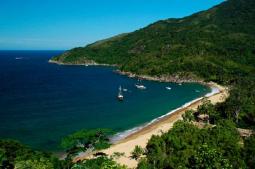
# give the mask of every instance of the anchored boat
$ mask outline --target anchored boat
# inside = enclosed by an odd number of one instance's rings
[[[166,89],[168,90],[172,90],[170,89],[172,88],[167,86]]]
[[[147,88],[141,83],[141,79],[140,81],[139,79],[137,84],[135,84],[135,87],[139,89],[143,89],[143,90]]]
[[[117,97],[119,101],[123,101],[124,97],[122,93],[122,89],[120,85],[119,90],[119,92],[117,96]]]

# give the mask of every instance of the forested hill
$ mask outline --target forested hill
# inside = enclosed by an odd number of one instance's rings
[[[62,55],[51,59],[60,63],[75,64],[90,63],[94,61],[98,63],[117,64],[121,70],[131,72],[142,75],[149,75],[154,76],[178,74],[185,76],[197,76],[206,80],[228,85],[232,86],[229,98],[222,105],[218,106],[220,113],[216,115],[218,119],[223,118],[233,119],[239,127],[247,127],[255,129],[255,31],[255,0],[229,0],[206,11],[203,11],[181,19],[171,19],[159,21],[144,28],[131,33],[119,35],[112,38],[96,42],[85,47],[77,48],[68,51]]]
[[[64,63],[70,63],[74,64],[85,63],[92,60],[98,63],[118,64],[121,70],[128,71],[139,74],[155,75],[170,74],[178,72],[191,72],[208,80],[220,81],[229,80],[230,75],[242,74],[246,75],[253,71],[255,66],[255,0],[228,0],[219,5],[212,8],[206,11],[203,11],[181,19],[172,19],[162,20],[152,24],[144,28],[131,33],[121,35],[108,39],[96,42],[85,47],[75,48],[58,57],[54,57],[53,60]]]
[[[138,146],[133,150],[131,157],[139,161],[137,169],[154,169],[179,168],[202,169],[206,168],[217,169],[255,169],[255,135],[248,137],[241,137],[236,128],[248,128],[255,133],[255,0],[228,0],[219,5],[212,8],[181,19],[171,19],[159,21],[144,28],[128,34],[123,34],[82,47],[73,49],[51,59],[55,62],[70,64],[87,64],[92,63],[117,64],[122,71],[129,71],[137,74],[154,76],[178,74],[185,76],[194,75],[205,79],[228,85],[231,93],[225,102],[214,105],[205,99],[195,112],[189,109],[183,116],[183,121],[176,122],[171,130],[159,136],[152,136],[145,149]],[[45,169],[65,169],[90,168],[97,169],[106,168],[125,169],[127,167],[117,164],[114,160],[126,155],[121,152],[116,152],[111,156],[107,156],[98,150],[109,146],[108,130],[97,129],[95,130],[81,130],[64,138],[61,144],[66,149],[67,157],[63,160],[59,160],[50,154],[33,150],[15,141],[0,139],[0,168],[11,169]],[[95,158],[78,162],[74,164],[73,159],[78,154],[90,152],[95,147]],[[193,123],[197,116],[209,114],[209,122],[203,128],[199,128]]]

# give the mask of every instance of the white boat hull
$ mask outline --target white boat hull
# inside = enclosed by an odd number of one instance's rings
[[[142,90],[146,89],[146,87],[142,85],[135,85],[135,87],[139,89],[144,89]]]

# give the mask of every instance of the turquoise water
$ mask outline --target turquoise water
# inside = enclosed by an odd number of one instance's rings
[[[192,100],[202,96],[211,91],[209,88],[196,83],[179,85],[174,83],[163,83],[148,81],[143,81],[143,84],[148,88],[144,91],[136,89],[134,85],[138,79],[133,79],[114,73],[114,68],[104,67],[66,66],[61,65],[49,64],[48,59],[53,56],[61,53],[63,51],[0,51],[0,137],[17,139],[26,144],[35,148],[54,151],[59,150],[59,143],[61,138],[77,130],[88,128],[110,128],[117,132],[121,132],[144,124],[175,109]],[[123,102],[117,101],[116,97],[119,85],[129,90],[123,93],[125,98]],[[173,90],[166,90],[165,86],[170,86]]]

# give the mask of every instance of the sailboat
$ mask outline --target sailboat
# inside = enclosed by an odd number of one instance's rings
[[[119,90],[119,92],[117,96],[117,97],[119,101],[123,101],[124,97],[122,93],[122,89],[120,85]]]
[[[135,87],[139,89],[146,89],[146,87],[145,86],[141,84],[141,80],[138,80],[138,83],[135,84]]]
[[[167,86],[166,88],[167,90],[171,90],[171,87]]]

